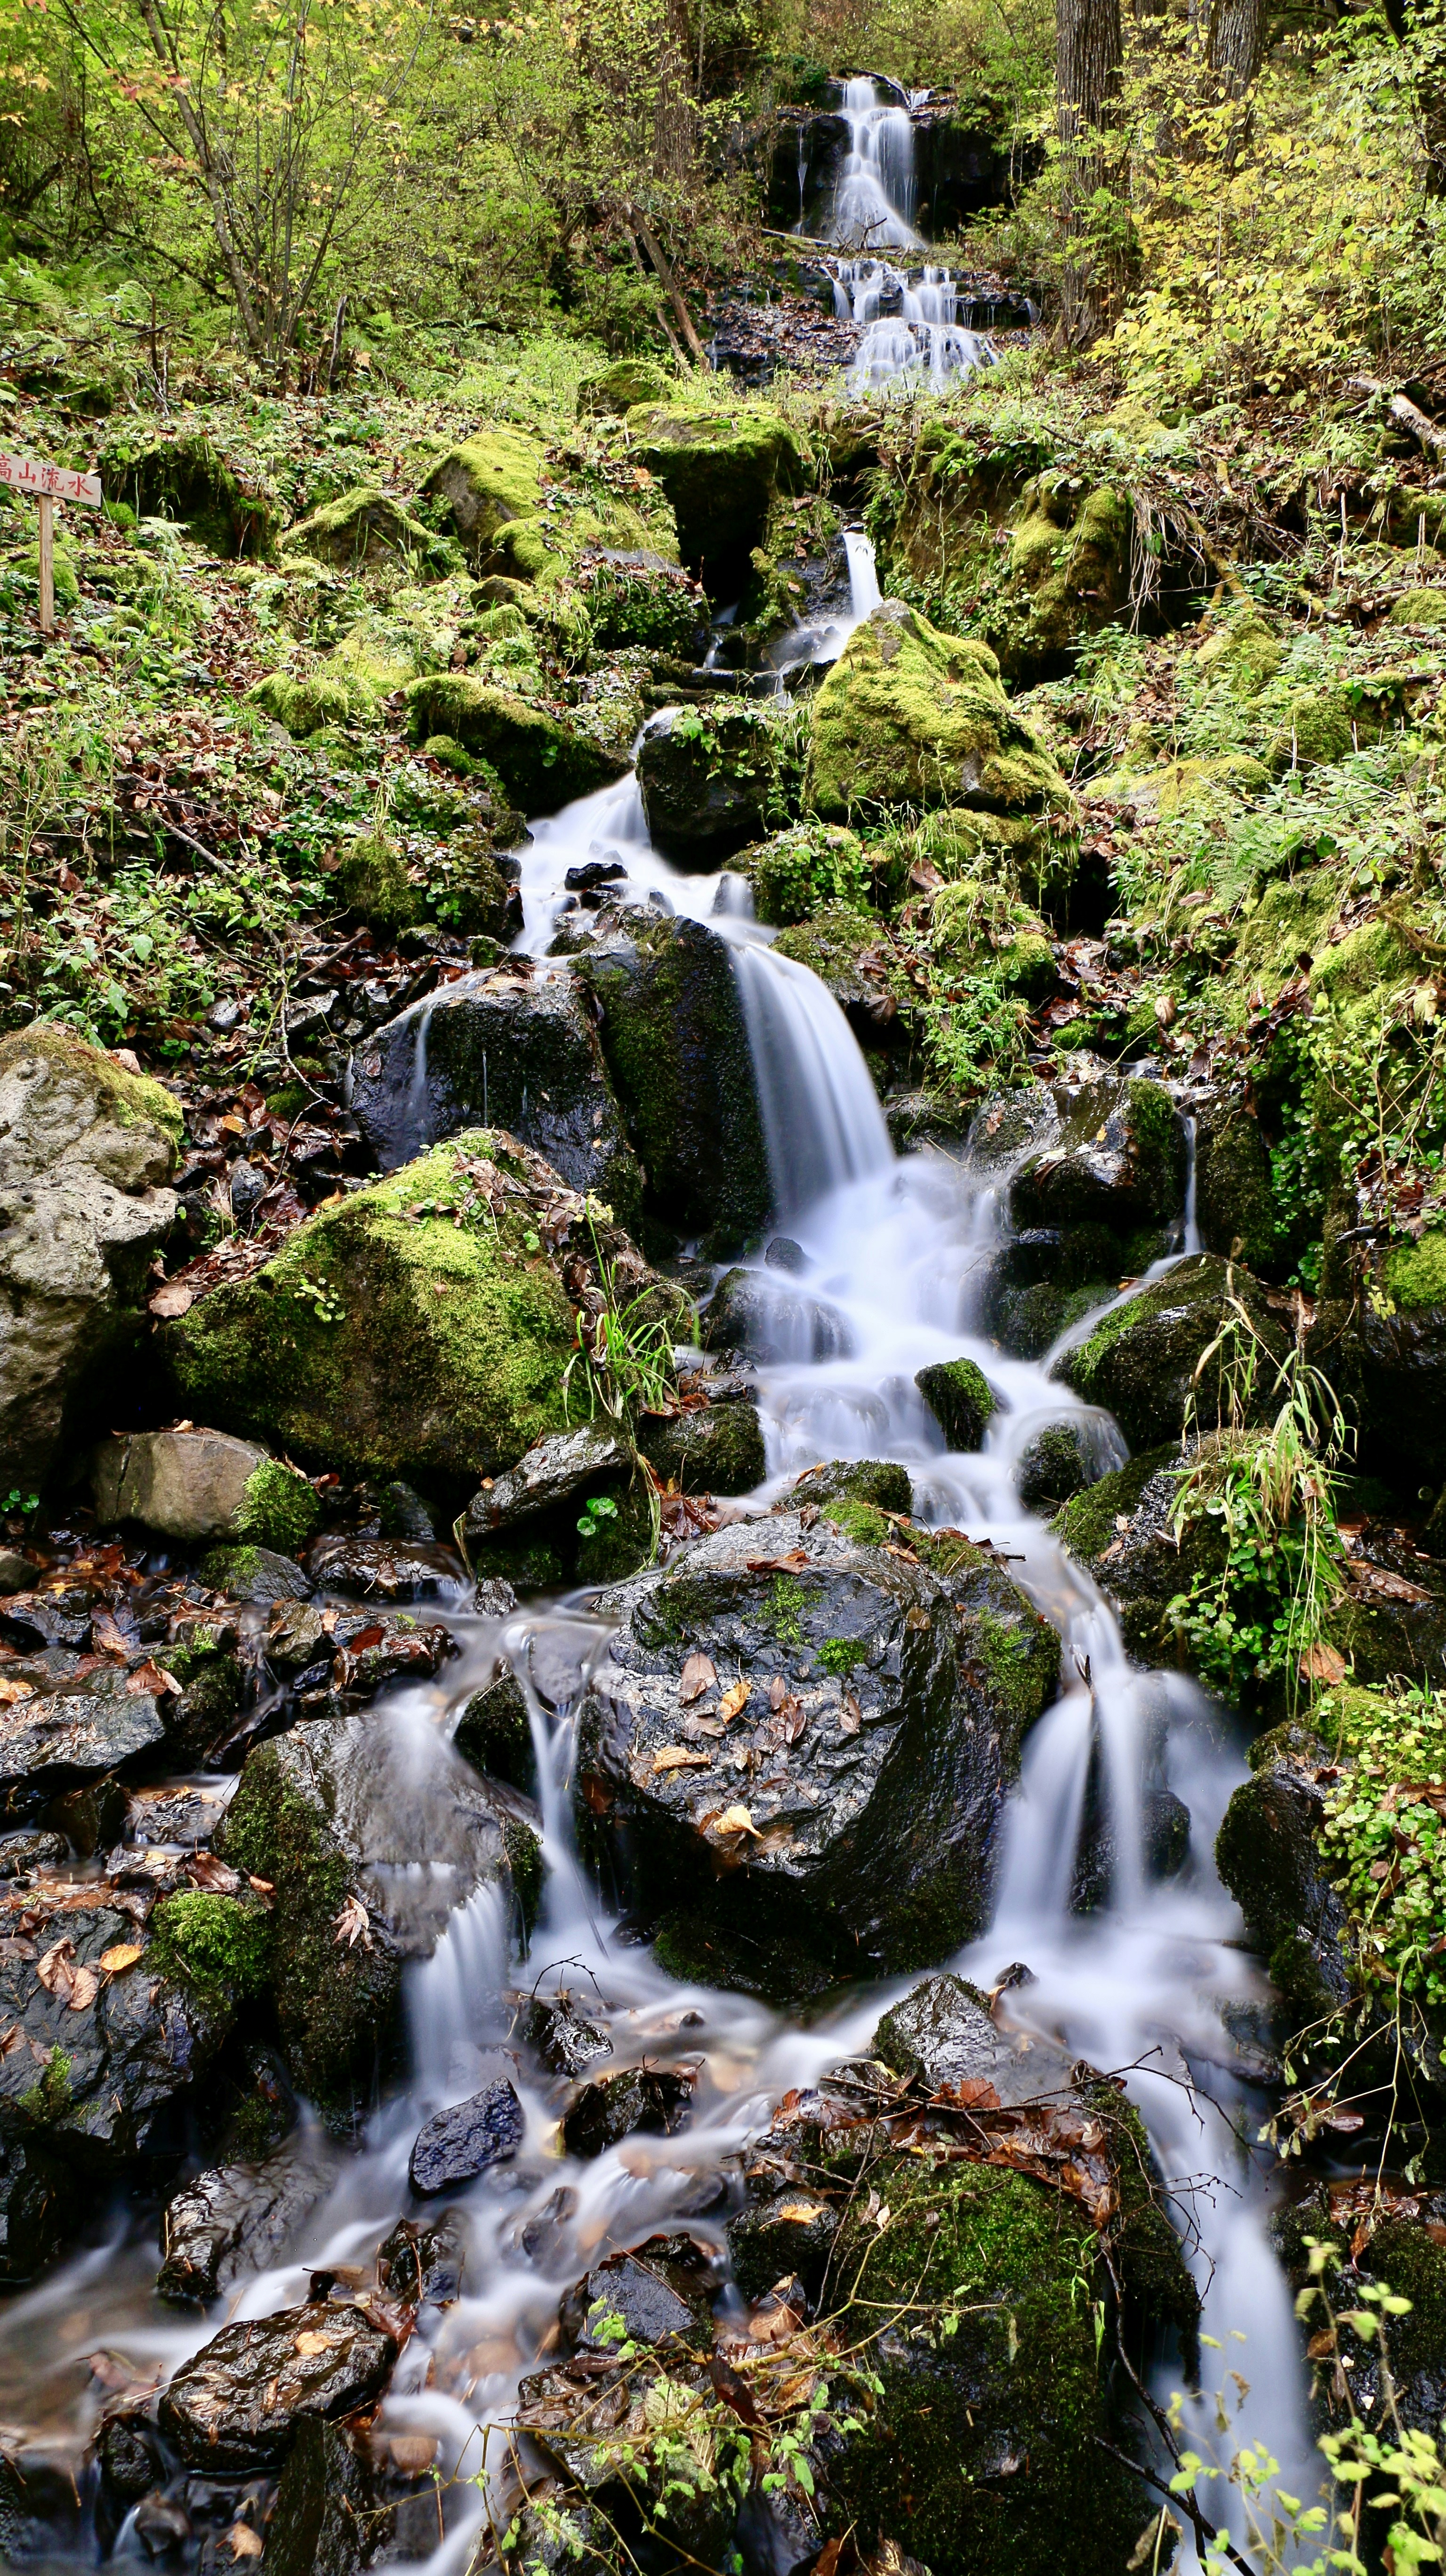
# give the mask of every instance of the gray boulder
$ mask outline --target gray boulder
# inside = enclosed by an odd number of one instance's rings
[[[168,1187],[182,1131],[179,1107],[157,1082],[129,1073],[62,1027],[42,1022],[0,1039],[0,1477],[29,1484],[48,1474],[63,1436],[71,1434],[96,1397],[98,1370],[140,1329],[147,1273],[174,1220],[178,1203]]]
[[[998,2026],[984,1993],[956,1975],[945,1973],[926,1978],[881,2019],[871,2045],[871,2054],[900,2075],[915,2077],[933,2090],[968,2082],[987,2082],[1005,2107],[1050,2096],[1067,2097],[1073,2088],[1073,2060],[1055,2044]]]
[[[97,1517],[104,1526],[132,1519],[162,1535],[184,1543],[237,1534],[245,1518],[248,1484],[268,1458],[265,1449],[226,1434],[204,1429],[154,1432],[109,1439],[97,1451],[93,1469],[93,1488]]]
[[[1186,1144],[1183,1124],[1168,1093],[1160,1083],[1117,1074],[1088,1056],[1066,1077],[985,1104],[970,1131],[967,1152],[970,1164],[1008,1177],[1012,1220],[1017,1227],[1044,1227],[1101,1221],[1121,1235],[1170,1222],[1184,1207]]]
[[[496,2163],[512,2160],[525,2133],[525,2115],[511,2082],[501,2080],[479,2093],[434,2115],[425,2123],[414,2141],[409,2161],[409,2182],[418,2196],[431,2197],[469,2182]]]
[[[392,1170],[451,1134],[476,1126],[503,1126],[544,1156],[571,1188],[592,1193],[612,1207],[620,1224],[635,1227],[641,1207],[641,1176],[608,1078],[589,994],[564,964],[537,970],[529,959],[507,958],[500,965],[446,986],[375,1031],[353,1060],[352,1110],[385,1170]]]
[[[96,1778],[164,1744],[165,1733],[154,1694],[128,1690],[124,1673],[113,1667],[90,1675],[78,1686],[63,1687],[52,1694],[13,1701],[0,1709],[0,1813],[18,1818],[40,1800],[62,1788]]]
[[[1059,1640],[1002,1570],[966,1541],[916,1542],[916,1565],[829,1522],[780,1511],[762,1521],[729,1525],[699,1542],[665,1571],[645,1574],[603,1596],[602,1613],[618,1621],[607,1661],[592,1674],[579,1714],[576,1795],[580,1829],[595,1850],[604,1847],[635,1905],[655,1913],[677,1905],[717,1934],[713,1972],[721,1982],[787,1986],[802,1959],[850,1976],[923,1964],[972,1936],[987,1917],[996,1829],[1024,1735],[1057,1687]]]

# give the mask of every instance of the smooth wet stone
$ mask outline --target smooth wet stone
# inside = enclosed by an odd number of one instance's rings
[[[97,1519],[104,1525],[133,1520],[162,1536],[184,1543],[233,1534],[244,1527],[250,1481],[267,1460],[267,1452],[257,1445],[220,1432],[198,1429],[135,1434],[102,1442],[93,1462],[92,1481]]]
[[[630,1474],[634,1463],[631,1445],[617,1431],[596,1422],[545,1437],[522,1457],[515,1468],[485,1484],[468,1505],[465,1524],[468,1541],[481,1540],[571,1499],[602,1479]]]
[[[307,1553],[306,1568],[311,1582],[318,1590],[350,1593],[370,1602],[407,1603],[449,1598],[457,1589],[461,1570],[451,1553],[435,1546],[402,1543],[393,1540],[340,1536],[317,1539]]]
[[[614,2354],[621,2340],[654,2348],[667,2344],[712,2345],[713,2323],[710,2304],[696,2276],[664,2253],[653,2256],[645,2248],[611,2257],[584,2278],[563,2304],[563,2322],[578,2353]],[[619,2320],[626,2333],[618,2334]]]
[[[1019,1456],[1016,1472],[1016,1487],[1021,1503],[1029,1510],[1047,1512],[1055,1510],[1092,1481],[1090,1463],[1079,1427],[1067,1421],[1046,1425],[1025,1446]]]
[[[289,2451],[265,2535],[267,2576],[358,2576],[372,2554],[367,2541],[375,2529],[372,2484],[354,2440],[344,2427],[312,2416],[302,2417]]]
[[[1259,1284],[1246,1271],[1211,1254],[1185,1256],[1157,1279],[1141,1285],[1103,1317],[1088,1336],[1061,1354],[1052,1371],[1080,1396],[1112,1414],[1132,1449],[1142,1451],[1181,1433],[1189,1411],[1196,1431],[1210,1431],[1229,1416],[1232,1401],[1224,1368],[1208,1365],[1197,1381],[1196,1369],[1239,1303],[1245,1307],[1262,1349],[1253,1408],[1261,1415],[1270,1399],[1274,1363],[1284,1357],[1288,1341]]]
[[[70,1855],[66,1835],[46,1830],[14,1832],[0,1837],[0,1881],[62,1865]]]
[[[661,1481],[683,1493],[728,1496],[747,1493],[763,1482],[767,1470],[765,1437],[757,1404],[745,1401],[715,1401],[703,1408],[684,1411],[669,1417],[644,1415],[638,1425],[638,1446]]]
[[[25,1557],[13,1549],[0,1548],[0,1597],[8,1597],[26,1591],[34,1581],[38,1569]]]
[[[1186,1166],[1185,1130],[1172,1100],[1163,1085],[1118,1074],[1095,1058],[1081,1058],[1077,1067],[1056,1082],[1005,1095],[985,1104],[970,1131],[966,1156],[974,1168],[998,1172],[1009,1189],[1010,1214],[1016,1228],[1047,1228],[1099,1220],[1121,1236],[1177,1218],[1184,1205]]]
[[[528,1795],[536,1793],[536,1763],[529,1712],[522,1688],[510,1666],[503,1666],[489,1684],[468,1699],[457,1722],[452,1741],[458,1753],[484,1776],[507,1782]]]
[[[302,2417],[345,2417],[380,2394],[391,2375],[397,2348],[393,2336],[356,2307],[319,2302],[282,2311],[265,2319],[229,2324],[175,2375],[160,2401],[160,2427],[185,2467],[202,2471],[249,2470],[274,2466],[284,2458]]]
[[[284,1600],[275,1603],[267,1626],[265,1650],[268,1662],[280,1672],[304,1671],[323,1656],[329,1659],[332,1651],[330,1633],[324,1624],[322,1610],[312,1602]]]
[[[871,2053],[897,2073],[914,2077],[934,2089],[976,2080],[991,2084],[1005,2106],[1063,2093],[1071,2089],[1073,2061],[1055,2044],[998,2026],[984,1994],[961,1978],[945,1973],[924,1980],[880,2021],[870,2045]]]
[[[670,2135],[685,2126],[691,2113],[692,2093],[688,2078],[666,2069],[628,2068],[586,2086],[561,2126],[566,2153],[590,2160],[635,2133]]]
[[[99,1776],[160,1747],[166,1739],[157,1701],[149,1692],[130,1692],[122,1686],[111,1690],[81,1689],[15,1702],[0,1710],[0,1804],[13,1810],[19,1799]]]
[[[34,2279],[55,2257],[79,2223],[75,2178],[62,2160],[32,2139],[0,2138],[0,2287],[9,2288]]]
[[[432,2196],[472,2180],[492,2165],[513,2158],[525,2132],[525,2118],[515,2088],[504,2080],[435,2115],[421,2129],[413,2145],[409,2162],[410,2187],[421,2196]]]
[[[161,2234],[166,2255],[155,2282],[160,2297],[180,2303],[208,2303],[243,2275],[269,2269],[292,2233],[329,2186],[330,2177],[323,2164],[300,2148],[275,2155],[265,2163],[237,2163],[201,2173],[167,2204]]]

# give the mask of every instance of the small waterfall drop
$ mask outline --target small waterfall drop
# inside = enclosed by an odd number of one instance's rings
[[[906,393],[926,384],[937,390],[956,377],[996,362],[989,339],[958,322],[959,288],[950,269],[927,264],[917,275],[880,258],[863,257],[834,263],[835,312],[865,327],[847,378],[852,393]]]
[[[816,975],[758,942],[735,945],[734,964],[749,1033],[776,1207],[786,1217],[855,1181],[886,1169],[894,1157],[871,1076],[841,1009]]]
[[[854,77],[845,82],[842,112],[849,134],[848,153],[837,184],[830,222],[830,238],[850,248],[917,247],[920,240],[912,221],[916,191],[913,124],[907,107],[881,97],[877,83],[866,77]]]

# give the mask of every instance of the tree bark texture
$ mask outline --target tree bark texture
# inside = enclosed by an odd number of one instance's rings
[[[1122,56],[1120,0],[1056,0],[1058,125],[1061,143],[1071,143],[1085,129],[1107,124],[1117,95]]]
[[[1208,65],[1218,76],[1225,96],[1239,100],[1253,84],[1260,70],[1264,38],[1264,0],[1217,0],[1210,19],[1208,46]]]

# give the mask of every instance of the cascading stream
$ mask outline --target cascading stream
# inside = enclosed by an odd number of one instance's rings
[[[1210,1858],[1217,1821],[1244,1768],[1211,1704],[1182,1677],[1132,1670],[1108,1605],[1016,1495],[1016,1465],[1032,1432],[1063,1415],[1079,1425],[1101,1470],[1124,1455],[1117,1428],[1036,1364],[1002,1355],[977,1327],[978,1289],[1007,1228],[1006,1190],[936,1155],[895,1160],[868,1072],[842,1014],[816,978],[774,956],[753,924],[715,909],[724,878],[681,876],[651,846],[632,779],[539,822],[523,859],[524,946],[546,950],[569,866],[605,845],[626,856],[630,892],[714,922],[731,940],[753,1041],[775,1190],[804,1264],[785,1289],[824,1299],[846,1327],[847,1348],[760,1372],[771,1497],[817,1459],[890,1457],[909,1467],[919,1518],[991,1541],[1064,1639],[1062,1696],[1031,1733],[1002,1837],[997,1905],[989,1934],[951,1964],[988,1986],[1016,1959],[1034,1979],[1010,1995],[1016,2019],[1127,2078],[1175,2197],[1213,2336],[1245,2336],[1239,2364],[1255,2387],[1241,2430],[1267,2440],[1296,2492],[1313,2492],[1291,2301],[1265,2236],[1265,2194],[1231,2129],[1231,2112],[1256,2126],[1223,2015],[1264,1995]],[[256,2318],[304,2298],[313,2268],[368,2262],[407,2204],[407,2155],[422,2117],[505,2073],[521,2094],[528,2130],[518,2158],[454,2195],[467,2235],[461,2295],[408,2344],[381,2418],[386,2429],[429,2437],[445,2472],[478,2470],[566,2291],[600,2252],[681,2223],[721,2244],[716,2185],[722,2159],[765,2122],[779,2096],[864,2045],[902,1979],[803,2027],[745,1997],[680,1984],[644,1949],[625,1943],[576,1856],[568,1792],[571,1713],[608,1633],[583,1607],[494,1619],[448,1613],[460,1654],[432,1683],[397,1689],[375,1712],[402,1750],[430,1741],[443,1797],[449,1738],[468,1699],[507,1655],[527,1697],[537,1767],[547,1880],[522,1987],[567,1992],[608,2045],[607,2071],[639,2061],[696,2069],[693,2120],[675,2137],[635,2137],[584,2164],[552,2152],[554,2109],[514,2038],[507,1924],[486,1889],[454,1909],[431,1956],[408,1970],[413,2072],[405,2089],[375,2111],[360,2155],[315,2147],[329,2182],[285,2257],[228,2292],[225,2314]],[[81,2357],[104,2345],[168,2373],[216,2332],[219,2315],[160,2319],[152,2298],[154,2239],[118,2213],[104,2238],[0,2315],[0,2417],[48,2421],[61,2448],[95,2412]],[[918,1368],[967,1353],[986,1371],[1000,1402],[980,1452],[948,1453],[913,1384]],[[1141,1826],[1148,1743],[1193,1819],[1188,1868],[1164,1885],[1148,1879]],[[1070,1911],[1078,1854],[1092,1799],[1106,1818],[1112,1862],[1109,1901],[1087,1916]],[[463,2576],[484,2511],[478,2491],[452,2488],[431,2576]],[[1211,2102],[1191,2088],[1191,2070],[1208,2073]],[[759,1262],[760,1294],[785,1284]]]

